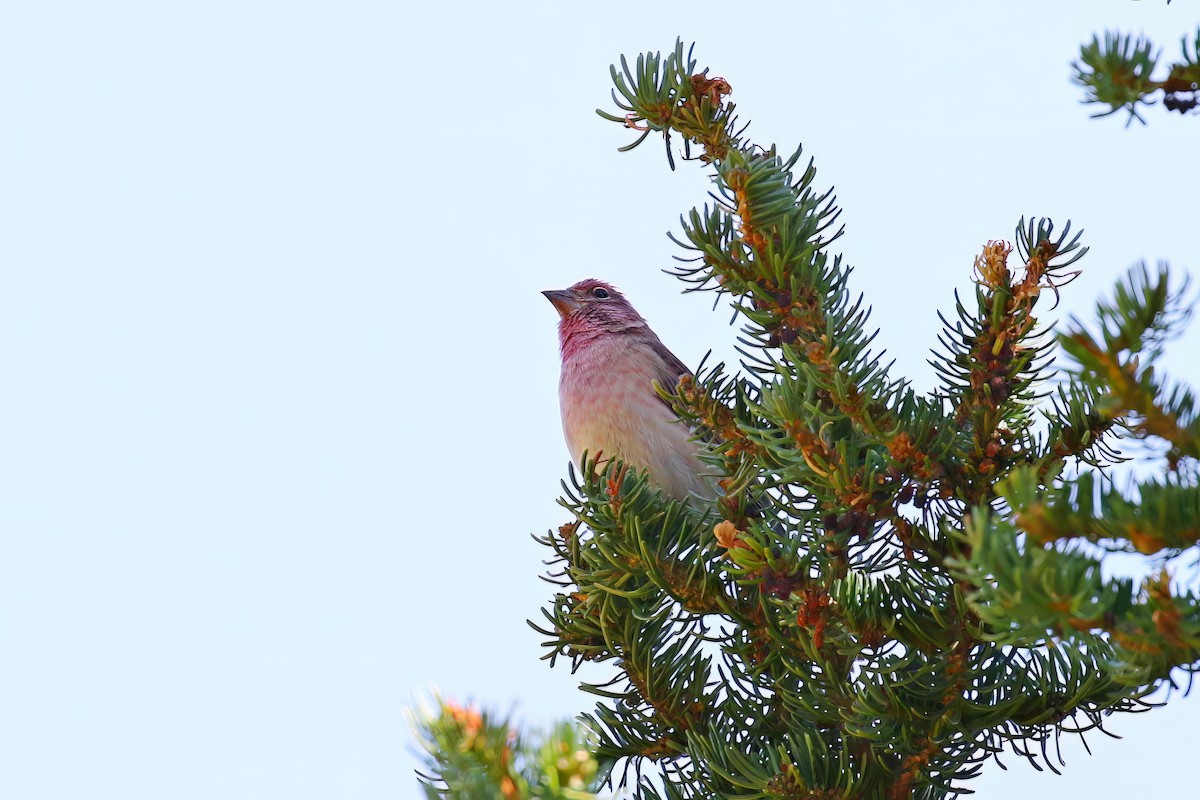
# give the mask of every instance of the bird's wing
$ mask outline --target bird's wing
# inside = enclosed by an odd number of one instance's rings
[[[655,336],[650,343],[656,357],[655,362],[655,379],[663,389],[673,392],[681,378],[685,375],[690,375],[691,371]],[[670,404],[663,400],[664,404],[670,408]]]
[[[651,346],[656,357],[654,361],[656,374],[654,379],[665,389],[673,393],[681,377],[693,374],[657,337],[652,337]],[[714,432],[695,425],[688,425],[693,437],[712,446],[720,445],[721,440]],[[675,412],[670,403],[658,397],[670,410],[673,415]]]
[[[682,376],[692,373],[656,336],[651,339],[651,346],[656,356],[656,380],[665,389],[673,391]],[[769,501],[765,496],[749,496],[745,509],[749,515],[755,517],[767,516],[771,509]],[[691,432],[694,437],[714,447],[720,444],[720,437],[713,431],[699,429],[692,425]],[[778,521],[770,523],[772,529],[781,534],[783,530]],[[670,408],[670,404],[663,400],[664,404]]]

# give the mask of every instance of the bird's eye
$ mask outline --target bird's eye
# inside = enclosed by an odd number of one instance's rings
[[[597,287],[592,290],[592,294],[595,298],[600,299],[608,299],[610,295],[606,289],[599,287]]]

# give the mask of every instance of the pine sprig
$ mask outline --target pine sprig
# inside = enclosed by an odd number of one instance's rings
[[[1200,542],[1200,487],[1178,476],[1140,481],[1121,489],[1091,471],[1085,471],[1068,481],[1058,480],[1058,476],[1041,477],[1035,470],[1024,468],[1013,473],[996,487],[1011,511],[1015,525],[1038,545],[1075,539],[1104,544],[1109,548],[1151,555],[1166,553],[1172,557]]]
[[[1065,369],[1078,384],[1093,388],[1096,413],[1103,418],[1121,421],[1124,428],[1140,440],[1155,437],[1167,441],[1170,467],[1178,470],[1181,460],[1200,460],[1200,402],[1190,387],[1165,380],[1153,367],[1165,344],[1190,321],[1191,314],[1186,283],[1172,290],[1166,266],[1161,264],[1155,276],[1143,264],[1131,270],[1125,280],[1117,284],[1113,299],[1097,305],[1098,332],[1094,333],[1076,319],[1057,340],[1072,362]]]
[[[1020,647],[1047,647],[1074,663],[1082,658],[1087,679],[1097,688],[1096,696],[1086,698],[1096,712],[1115,702],[1118,710],[1128,710],[1178,670],[1188,673],[1200,670],[1200,599],[1192,591],[1173,590],[1169,573],[1164,569],[1138,586],[1130,579],[1104,577],[1100,559],[1080,548],[1044,547],[1016,536],[1020,529],[985,511],[980,511],[966,530],[972,544],[971,559],[955,566],[959,575],[977,587],[971,602],[980,619],[989,625],[988,639],[996,643]]]
[[[951,324],[944,316],[945,331],[939,337],[943,349],[931,363],[942,377],[945,396],[954,413],[953,426],[971,434],[957,462],[961,469],[951,479],[956,497],[969,504],[987,503],[995,496],[990,487],[1017,464],[1027,459],[1036,446],[1033,424],[1037,388],[1048,376],[1051,341],[1042,336],[1034,313],[1045,294],[1057,292],[1078,274],[1069,269],[1088,249],[1079,245],[1080,233],[1070,238],[1070,223],[1057,238],[1050,220],[1022,220],[1017,227],[1017,251],[1025,264],[1016,272],[1007,263],[1013,247],[1005,242],[989,242],[975,262],[976,283],[975,308],[970,310],[956,297],[958,320]]]
[[[697,72],[691,49],[685,55],[681,39],[677,40],[675,49],[664,58],[659,52],[639,55],[632,69],[624,56],[620,58],[621,70],[614,65],[609,68],[614,86],[613,103],[626,114],[619,117],[597,108],[599,116],[642,132],[637,140],[619,149],[624,152],[635,148],[653,132],[662,132],[666,143],[668,158],[674,168],[670,137],[672,131],[682,134],[690,157],[690,145],[698,145],[703,149],[698,158],[705,163],[724,158],[737,141],[735,106],[723,100],[732,90],[723,78],[708,78],[707,71]]]
[[[1101,39],[1098,35],[1081,48],[1080,59],[1072,64],[1075,71],[1073,80],[1085,89],[1085,103],[1106,105],[1109,109],[1095,113],[1094,117],[1108,116],[1123,109],[1128,112],[1127,124],[1135,119],[1145,124],[1138,107],[1154,105],[1157,92],[1162,92],[1162,104],[1167,110],[1187,114],[1200,106],[1200,29],[1190,44],[1187,36],[1182,37],[1180,59],[1169,67],[1167,75],[1161,79],[1153,78],[1161,56],[1147,37],[1108,32]]]

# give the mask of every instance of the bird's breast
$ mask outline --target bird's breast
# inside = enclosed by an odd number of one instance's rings
[[[652,481],[673,498],[682,499],[693,493],[706,497],[716,496],[709,468],[700,458],[701,446],[692,440],[690,431],[656,394],[654,383],[658,374],[654,368],[655,353],[635,342],[595,342],[590,347],[565,359],[560,380],[560,400],[564,432],[570,454],[576,465],[581,465],[584,455],[593,460],[619,459],[634,468],[647,470]]]

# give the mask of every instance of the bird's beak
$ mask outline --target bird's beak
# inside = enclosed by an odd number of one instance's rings
[[[570,290],[548,290],[541,293],[552,303],[562,318],[566,318],[580,305]]]

